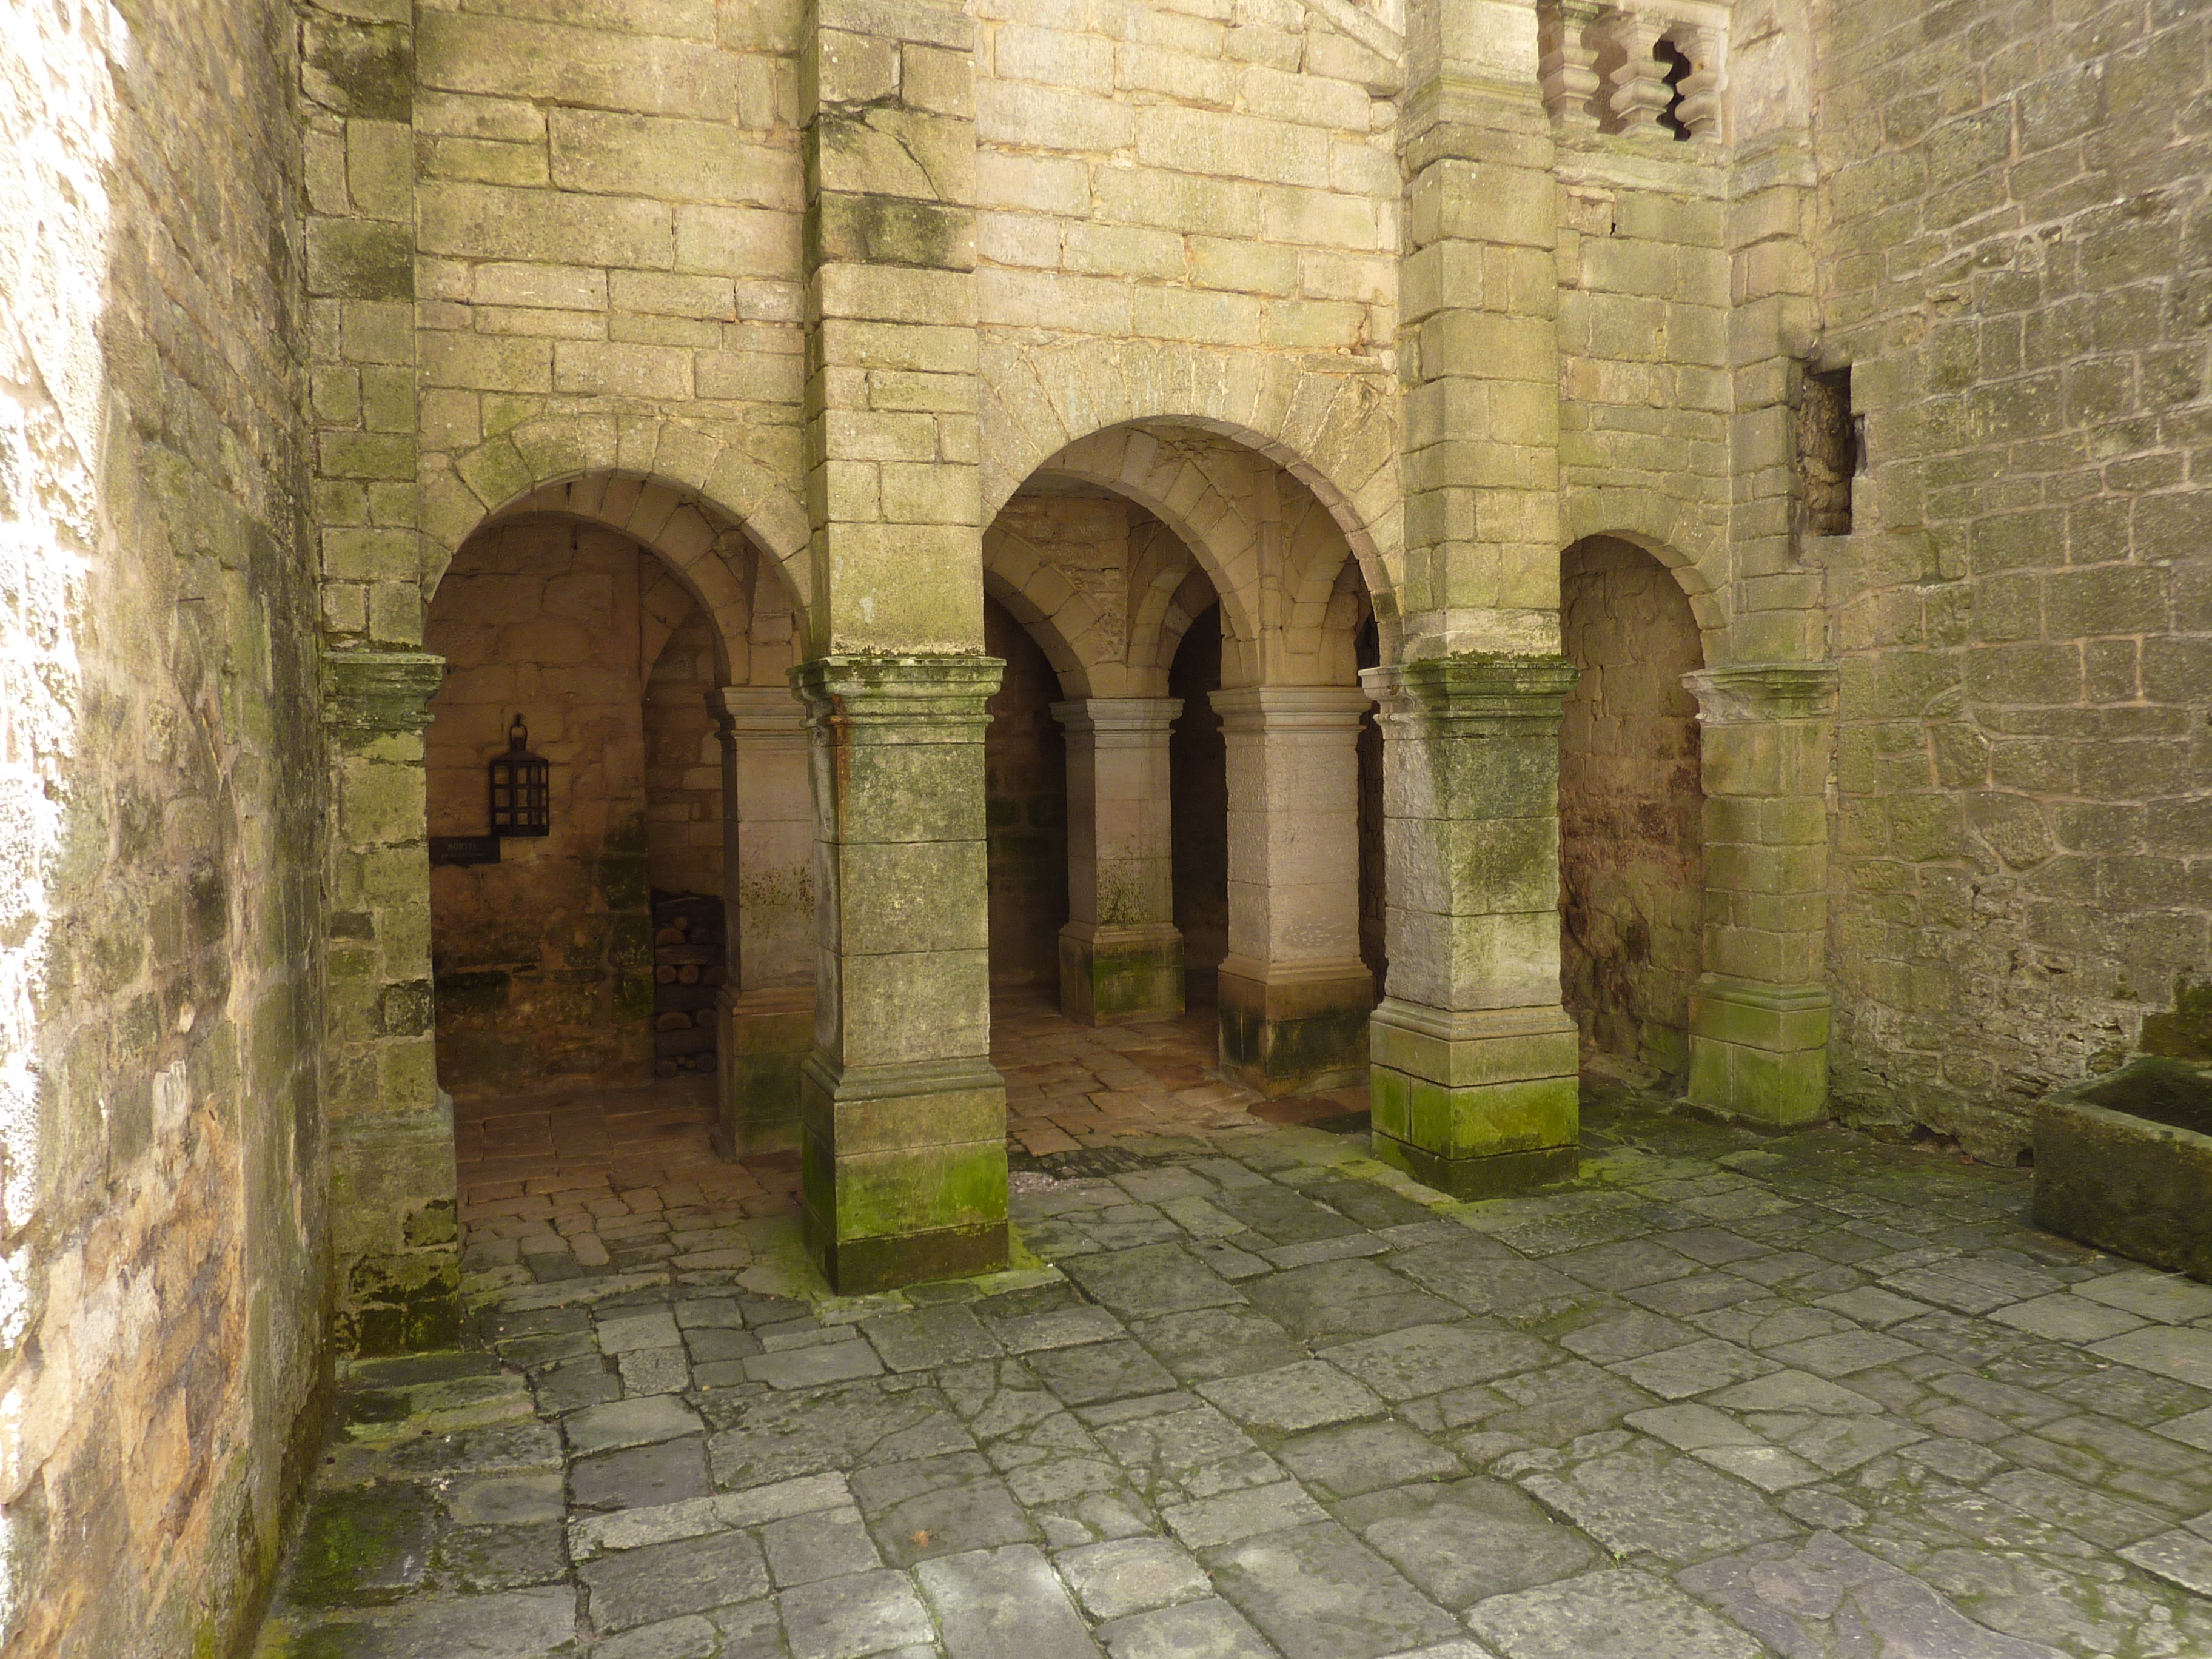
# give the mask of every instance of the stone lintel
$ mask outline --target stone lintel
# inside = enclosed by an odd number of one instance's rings
[[[1682,684],[1698,700],[1699,721],[1708,726],[1820,720],[1833,716],[1840,675],[1837,664],[1771,662],[1741,664],[1696,672],[1683,677]]]
[[[429,702],[446,676],[446,659],[430,653],[339,650],[322,653],[323,724],[343,734],[366,736],[421,732],[430,721]]]

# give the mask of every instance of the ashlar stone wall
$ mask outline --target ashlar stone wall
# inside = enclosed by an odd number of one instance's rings
[[[310,543],[294,15],[284,4],[161,0],[121,7],[64,3],[11,9],[0,33],[0,1648],[22,1658],[145,1659],[229,1651],[250,1628],[280,1547],[286,1505],[319,1442],[328,1364],[320,824],[325,805]]]
[[[2212,143],[2206,121],[2212,18],[2192,4],[1985,3],[1960,8],[1822,3],[1815,7],[1820,368],[1848,367],[1864,450],[1850,536],[1820,543],[1842,678],[1834,826],[1837,1100],[1850,1111],[1933,1123],[1980,1155],[2009,1160],[2027,1139],[2030,1103],[2048,1088],[2113,1066],[2142,1042],[2205,1051],[2168,1012],[2206,976],[2212,907],[2212,497],[2205,490],[2208,325],[2212,319]]]

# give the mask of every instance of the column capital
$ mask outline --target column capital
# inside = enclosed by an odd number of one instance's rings
[[[1835,710],[1840,669],[1832,662],[1797,663],[1771,662],[1731,665],[1684,675],[1682,684],[1698,701],[1700,722],[1708,726],[1815,720],[1832,716]]]
[[[1384,721],[1408,732],[1426,728],[1439,736],[1463,735],[1496,721],[1558,720],[1579,672],[1563,657],[1465,653],[1361,671],[1363,682],[1376,699]]]
[[[1322,731],[1356,727],[1375,701],[1366,690],[1342,687],[1272,687],[1261,686],[1217,690],[1209,694],[1212,708],[1222,718],[1225,732],[1285,732],[1303,730]]]
[[[788,671],[793,691],[803,702],[809,727],[821,732],[872,726],[879,738],[891,741],[890,728],[913,726],[973,727],[978,736],[989,718],[986,700],[1000,687],[1005,666],[1002,659],[981,654],[945,653],[902,656],[834,655],[810,659]]]
[[[790,685],[714,687],[705,694],[705,702],[720,736],[755,744],[784,738],[803,743],[805,732],[805,710]]]
[[[322,657],[323,724],[338,731],[358,734],[384,735],[422,732],[430,721],[429,702],[446,675],[446,660],[434,653],[415,652],[394,653],[344,650],[325,652]]]
[[[1086,738],[1103,747],[1145,747],[1165,741],[1173,722],[1183,711],[1184,699],[1171,697],[1094,698],[1057,702],[1049,705],[1049,712],[1072,738]]]

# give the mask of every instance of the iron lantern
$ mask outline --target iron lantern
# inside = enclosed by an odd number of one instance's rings
[[[508,731],[509,748],[489,763],[489,811],[491,834],[495,836],[544,836],[550,833],[550,763],[527,750],[527,731],[523,717],[518,713]]]

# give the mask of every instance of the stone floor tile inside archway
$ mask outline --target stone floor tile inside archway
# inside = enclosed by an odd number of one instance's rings
[[[1023,1264],[995,1278],[846,1300],[822,1295],[798,1248],[794,1160],[717,1161],[708,1095],[678,1087],[465,1107],[458,1130],[473,1344],[463,1351],[353,1364],[259,1651],[264,1659],[863,1659],[1229,1658],[1698,1659],[1857,1654],[1976,1659],[2212,1651],[2212,1291],[2032,1231],[2026,1176],[1825,1128],[1763,1137],[1616,1095],[1587,1100],[1582,1178],[1535,1196],[1461,1205],[1406,1181],[1370,1157],[1357,1093],[1268,1103],[1212,1077],[1206,1018],[1096,1032],[1018,1000],[996,1011]]]

